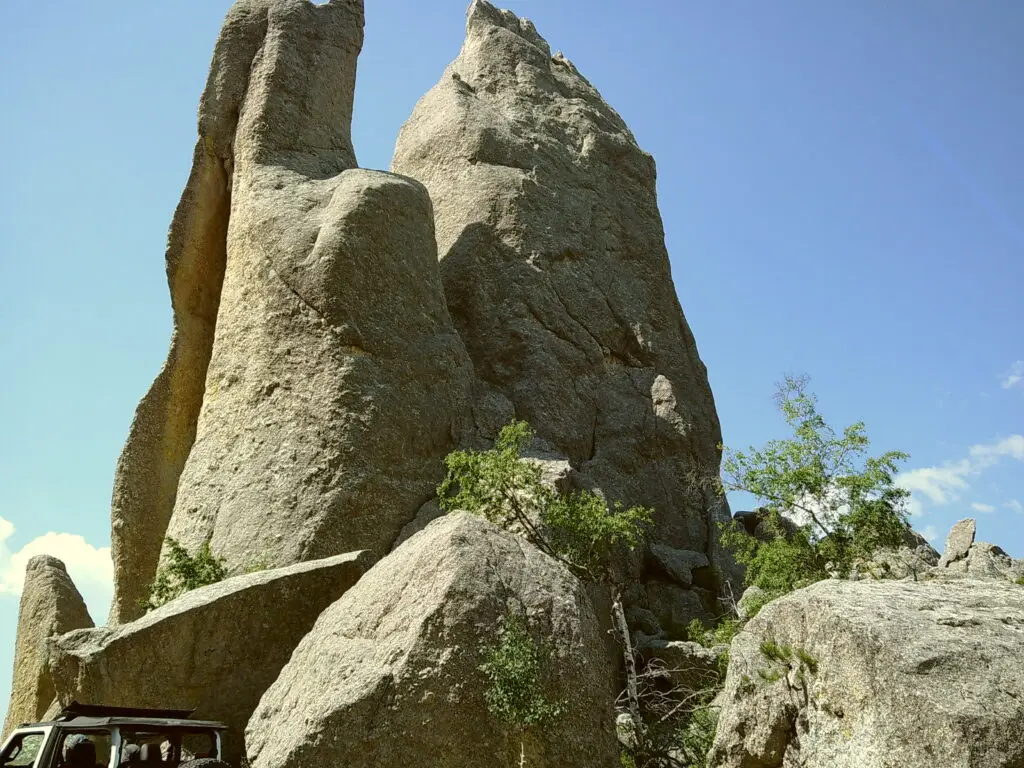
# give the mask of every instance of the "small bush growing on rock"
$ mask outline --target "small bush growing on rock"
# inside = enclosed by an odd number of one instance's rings
[[[158,569],[155,579],[149,587],[147,598],[142,602],[142,606],[147,612],[163,605],[181,595],[196,588],[221,581],[228,575],[224,559],[212,555],[208,541],[203,544],[193,557],[176,539],[168,537],[166,541],[168,550],[166,560]]]
[[[625,508],[619,503],[608,505],[600,495],[588,491],[560,494],[543,482],[541,467],[522,457],[523,451],[534,435],[526,422],[514,421],[501,429],[494,448],[486,451],[454,451],[446,457],[447,475],[437,490],[440,506],[447,511],[459,509],[480,515],[500,526],[520,531],[537,547],[567,564],[583,577],[597,581],[606,580],[610,555],[616,546],[634,547],[638,545],[651,521],[651,511],[642,507]]]
[[[485,662],[479,666],[489,683],[485,696],[490,713],[506,724],[522,727],[544,726],[561,714],[563,705],[552,701],[543,694],[543,660],[541,651],[530,635],[523,621],[515,616],[509,616],[505,620],[500,642],[484,651]]]
[[[794,434],[790,438],[770,441],[762,448],[743,452],[724,449],[720,491],[744,491],[762,499],[769,541],[750,536],[732,523],[725,526],[723,542],[747,568],[747,581],[774,597],[828,577],[833,571],[845,576],[858,558],[870,558],[878,548],[900,546],[907,527],[905,503],[909,493],[893,483],[899,465],[909,455],[893,450],[876,457],[866,457],[869,442],[863,423],[854,423],[839,434],[818,414],[816,397],[807,392],[807,379],[787,377],[777,390],[776,403]],[[800,525],[785,520],[784,513],[800,519]]]

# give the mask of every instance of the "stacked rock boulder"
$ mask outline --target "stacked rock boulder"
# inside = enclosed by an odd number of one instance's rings
[[[193,167],[173,219],[165,258],[175,325],[165,366],[138,407],[116,474],[111,510],[115,592],[109,627],[61,635],[48,645],[58,707],[77,697],[97,704],[182,707],[228,721],[238,732],[255,707],[249,752],[261,766],[288,763],[330,738],[337,758],[411,762],[431,738],[451,735],[438,722],[460,730],[467,751],[437,765],[514,762],[522,746],[536,765],[615,765],[618,761],[613,712],[617,656],[606,630],[610,599],[519,539],[464,515],[443,519],[434,495],[446,454],[457,447],[485,447],[511,418],[527,420],[538,433],[530,455],[559,490],[594,489],[611,500],[655,510],[652,549],[627,565],[648,581],[628,594],[630,617],[656,640],[669,642],[693,616],[717,611],[715,530],[723,505],[701,492],[695,478],[717,473],[720,432],[706,373],[674,291],[656,199],[654,163],[595,89],[525,21],[480,0],[470,5],[464,49],[402,129],[391,173],[357,169],[350,131],[356,64],[364,33],[362,0],[237,0],[224,22],[200,104]],[[513,612],[554,652],[553,694],[575,704],[557,727],[527,744],[512,743],[509,727],[487,714],[479,665],[482,650]],[[142,602],[172,538],[192,553],[206,543],[234,576],[143,616]],[[358,575],[332,576],[357,549],[384,559],[342,598]],[[271,654],[252,670],[239,638],[255,639]],[[304,614],[275,624],[280,611]]]

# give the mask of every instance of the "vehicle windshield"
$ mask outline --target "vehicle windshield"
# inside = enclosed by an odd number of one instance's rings
[[[26,768],[33,765],[44,741],[44,734],[40,732],[28,732],[15,735],[4,751],[2,757],[2,765],[6,768]]]
[[[216,744],[215,733],[208,731],[173,729],[133,729],[121,727],[121,737],[120,766],[127,768],[173,768],[184,762],[205,757],[216,757]]]

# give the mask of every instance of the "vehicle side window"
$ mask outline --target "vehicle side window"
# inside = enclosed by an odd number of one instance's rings
[[[20,734],[14,738],[2,756],[2,763],[5,768],[25,768],[33,764],[43,744],[44,734],[40,732],[34,732]]]
[[[109,733],[96,731],[78,733],[74,732],[66,733],[61,741],[57,754],[57,765],[66,768],[104,768],[109,764],[111,749],[111,738]]]

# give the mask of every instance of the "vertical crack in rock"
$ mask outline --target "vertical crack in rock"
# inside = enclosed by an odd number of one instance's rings
[[[138,602],[155,573],[165,537],[172,536],[192,551],[205,541],[235,569],[282,565],[363,548],[383,553],[440,480],[441,460],[464,430],[474,371],[444,303],[429,196],[421,183],[392,174],[357,170],[350,132],[357,57],[363,41],[362,0],[239,0],[230,10],[219,37],[199,112],[199,137],[192,173],[171,227],[167,257],[175,324],[168,361],[139,407],[117,471],[112,515],[116,597],[110,621],[123,622],[139,616]]]
[[[709,552],[719,505],[711,510],[691,480],[695,470],[717,475],[721,432],[705,368],[675,294],[657,201],[654,160],[640,148],[622,119],[565,57],[555,54],[530,22],[481,0],[474,0],[468,11],[466,42],[437,85],[421,99],[399,135],[391,170],[422,180],[433,200],[443,283],[451,313],[479,376],[514,404],[516,416],[529,422],[541,437],[569,456],[587,486],[601,488],[607,498],[656,508],[656,541],[675,547]]]

